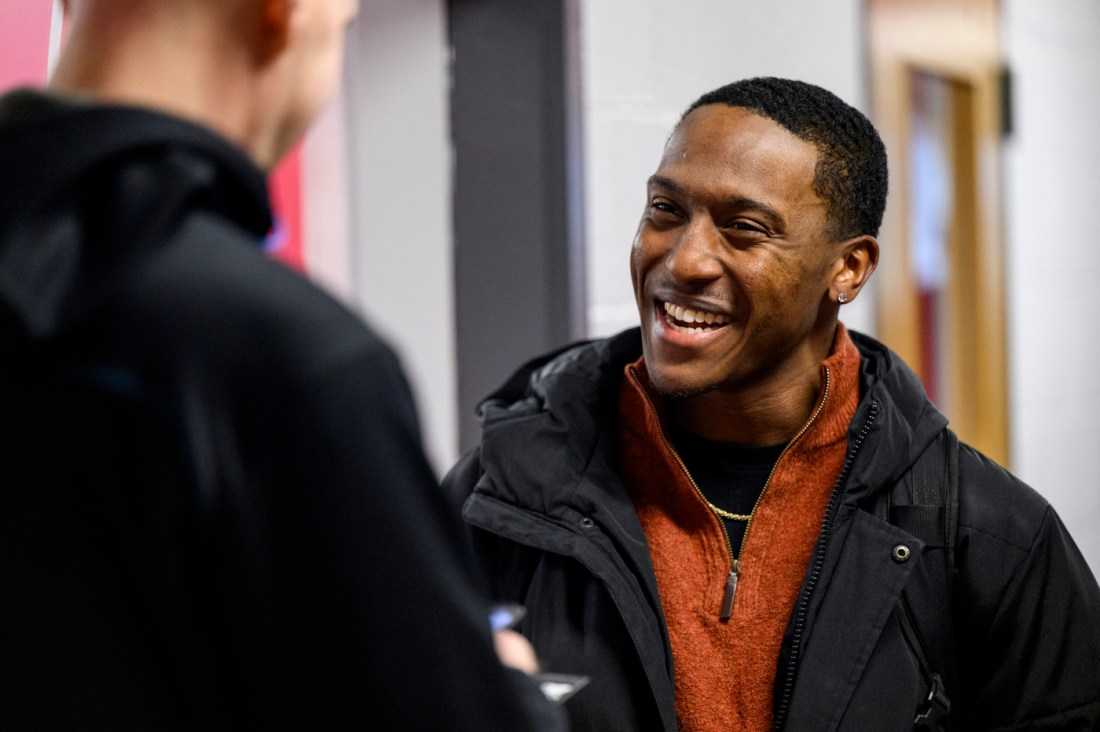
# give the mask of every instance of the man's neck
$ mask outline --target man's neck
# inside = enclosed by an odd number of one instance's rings
[[[819,373],[814,381],[806,380],[777,392],[763,393],[752,390],[733,394],[721,391],[713,391],[699,396],[670,400],[670,418],[685,429],[711,440],[746,445],[772,445],[788,441],[794,437],[810,417],[816,404],[821,382]]]
[[[682,428],[711,440],[746,445],[773,445],[791,440],[809,420],[817,404],[822,385],[822,362],[831,354],[835,331],[831,337],[821,340],[817,347],[808,350],[802,358],[789,361],[786,366],[749,383],[728,384],[700,395],[669,400],[669,417]]]

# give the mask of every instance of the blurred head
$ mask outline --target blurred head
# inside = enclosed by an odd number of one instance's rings
[[[301,137],[332,92],[338,78],[345,28],[357,12],[357,0],[66,0],[66,8],[71,11],[69,36],[50,86],[59,91],[99,97],[108,101],[150,106],[209,125],[242,146],[263,167],[271,167]]]

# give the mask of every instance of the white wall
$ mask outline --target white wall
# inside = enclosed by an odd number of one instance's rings
[[[352,272],[351,226],[348,154],[345,97],[339,92],[321,112],[304,139],[302,147],[302,227],[304,264],[311,279],[347,305],[357,308]]]
[[[350,254],[347,288],[370,322],[399,352],[416,396],[427,451],[438,473],[448,469],[457,458],[457,419],[454,334],[454,295],[451,185],[452,159],[449,118],[449,61],[443,0],[362,0],[358,16],[349,32],[343,96],[343,129],[334,121],[327,134],[346,136]],[[331,272],[340,290],[338,269]]]
[[[1100,380],[1096,374],[1100,361],[1100,286],[1100,238],[1095,215],[1100,197],[1100,6],[1095,0],[1007,0],[1001,5],[1004,19],[1004,47],[1013,73],[1015,129],[1006,149],[1010,395],[1013,471],[1053,502],[1096,574],[1100,574]]]
[[[862,1],[858,0],[773,0],[765,4],[754,0],[582,0],[582,73],[587,194],[587,218],[589,331],[593,335],[609,334],[638,322],[628,271],[628,253],[644,204],[645,182],[656,168],[665,140],[686,106],[703,93],[736,79],[764,75],[796,78],[824,86],[855,106],[867,110],[863,77]],[[859,330],[871,331],[871,291],[844,310],[843,320]]]

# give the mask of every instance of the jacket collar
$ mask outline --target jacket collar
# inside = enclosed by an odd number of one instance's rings
[[[578,344],[527,363],[481,405],[482,435],[482,462],[496,498],[550,516],[564,511],[614,512],[614,524],[632,527],[633,510],[617,473],[617,400],[624,367],[641,356],[640,329],[633,328],[608,339]],[[896,482],[948,422],[927,398],[918,378],[891,350],[871,337],[848,331],[860,354],[860,401],[848,431],[849,446],[865,430],[861,448],[854,458],[843,501],[858,504]]]
[[[617,452],[616,420],[618,388],[624,366],[641,353],[640,332],[634,328],[609,339],[580,343],[524,364],[500,389],[479,406],[482,425],[481,460],[496,498],[552,516],[561,515],[563,510],[580,511],[588,516],[613,510],[634,513],[617,474],[614,456]]]
[[[900,358],[881,343],[863,334],[849,332],[861,355],[861,398],[849,430],[849,445],[854,444],[861,431],[866,431],[859,452],[855,455],[843,497],[846,504],[859,505],[870,499],[879,490],[887,489],[899,480],[938,434],[947,426],[947,419],[929,400],[918,377]]]

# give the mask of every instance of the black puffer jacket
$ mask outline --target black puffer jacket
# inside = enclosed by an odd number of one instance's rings
[[[462,557],[462,528],[447,508],[420,448],[413,403],[395,356],[358,318],[302,278],[264,256],[259,245],[270,221],[264,178],[241,151],[206,129],[152,111],[55,99],[19,91],[0,101],[0,729],[96,730],[319,729],[531,729],[558,716],[524,675],[501,668],[491,647],[486,603],[471,590],[476,575]]]
[[[775,727],[790,730],[908,731],[932,691],[928,665],[937,664],[953,706],[946,725],[955,730],[1100,729],[1100,588],[1053,510],[1037,493],[965,445],[959,455],[959,509],[953,594],[944,580],[944,554],[885,520],[886,496],[946,425],[909,369],[881,344],[853,332],[862,355],[860,401],[849,432],[849,458],[833,496],[776,668]],[[592,676],[592,685],[567,703],[577,730],[674,730],[676,726],[671,653],[646,540],[617,470],[617,399],[623,366],[640,355],[639,335],[633,330],[528,364],[484,404],[481,448],[466,455],[444,482],[471,527],[472,544],[496,595],[528,606],[523,626],[548,669]],[[902,543],[913,550],[912,561],[896,562],[892,549]],[[947,654],[924,647],[934,638],[949,638]]]

